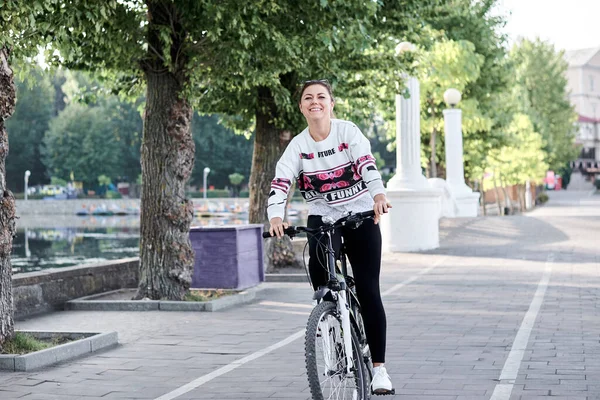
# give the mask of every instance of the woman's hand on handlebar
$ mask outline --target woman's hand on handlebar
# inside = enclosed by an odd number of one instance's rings
[[[387,213],[389,208],[392,208],[392,206],[389,202],[384,194],[379,194],[374,197],[374,206],[373,208],[375,213],[374,222],[377,225],[380,219],[383,214]]]
[[[269,231],[271,235],[272,236],[276,236],[279,238],[283,237],[284,233],[284,229],[288,228],[288,226],[289,226],[287,222],[283,222],[281,218],[277,217],[275,217],[270,220],[270,227]]]

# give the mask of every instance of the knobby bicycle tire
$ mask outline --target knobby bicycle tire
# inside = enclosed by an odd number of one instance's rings
[[[320,376],[319,371],[317,357],[317,341],[322,340],[318,338],[319,323],[325,316],[331,316],[341,323],[340,318],[336,310],[337,304],[329,301],[323,301],[313,309],[308,320],[305,338],[305,355],[307,375],[313,400],[327,400],[331,397],[325,397],[321,385],[321,380],[324,376]],[[350,327],[351,331],[352,347],[355,369],[355,373],[353,379],[356,386],[358,400],[368,400],[367,374],[358,339],[353,327],[351,323]],[[343,339],[340,344],[342,350],[343,348]],[[319,334],[323,335],[323,331]]]

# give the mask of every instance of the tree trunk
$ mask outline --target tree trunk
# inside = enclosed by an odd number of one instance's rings
[[[436,178],[437,176],[436,152],[436,142],[437,130],[438,129],[434,128],[431,134],[430,142],[431,152],[431,159],[430,163],[431,165],[430,178]]]
[[[192,107],[182,94],[187,77],[181,70],[167,71],[162,61],[150,53],[143,66],[147,84],[147,91],[141,154],[141,162],[143,182],[141,199],[140,279],[136,298],[182,300],[191,284],[194,261],[194,255],[189,238],[189,230],[193,215],[193,203],[185,197],[185,186],[190,177],[193,168],[195,147],[191,132]],[[149,25],[148,41],[150,45],[160,53],[162,49],[157,30],[153,23],[164,25],[171,19],[174,31],[172,48],[166,50],[176,55],[185,35],[178,21],[179,16],[173,8],[169,14],[162,14],[167,6],[148,1]]]
[[[519,184],[518,186],[517,184],[517,190],[519,201],[519,205],[521,213],[525,212],[525,188],[523,185]]]
[[[0,350],[5,341],[14,335],[14,314],[12,290],[12,275],[11,256],[13,237],[15,233],[15,201],[11,192],[6,188],[5,163],[9,147],[8,136],[3,122],[13,114],[16,102],[16,94],[13,73],[8,62],[8,52],[6,48],[0,48],[0,204],[0,305]]]
[[[495,198],[498,209],[499,216],[502,216],[503,214],[502,208],[500,202],[500,200],[499,189],[498,189],[496,177],[497,174],[494,170],[493,181],[494,188],[495,194]]]
[[[504,200],[505,212],[507,208],[509,210],[509,214],[513,214],[513,210],[512,201],[509,195],[505,185],[504,182],[502,175],[500,175],[500,181],[502,189],[504,196]]]
[[[267,216],[267,207],[269,195],[271,188],[271,182],[275,176],[276,164],[291,139],[291,133],[277,128],[273,122],[277,115],[276,104],[270,89],[261,86],[258,90],[258,106],[256,114],[256,125],[254,149],[249,184],[250,205],[249,210],[249,222],[255,224],[264,224],[267,231],[270,225]],[[270,271],[275,267],[287,263],[291,265],[294,259],[292,244],[290,238],[286,236],[282,239],[269,239],[264,242],[264,258],[265,271]]]
[[[265,262],[265,272],[270,273],[274,272],[277,268],[290,267],[303,267],[302,265],[298,265],[297,258],[294,253],[293,244],[290,238],[286,236],[280,240],[270,240],[269,249],[270,250],[267,254],[268,259],[268,263]],[[295,184],[291,184],[286,204],[284,221],[288,219],[288,207],[291,202],[295,189]]]
[[[483,174],[481,179],[480,190],[480,197],[482,205],[482,212],[483,216],[486,216],[487,214],[485,199],[485,195],[484,184],[485,175]]]

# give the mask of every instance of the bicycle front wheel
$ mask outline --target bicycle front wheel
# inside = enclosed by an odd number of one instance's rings
[[[344,332],[340,316],[337,310],[336,303],[323,301],[313,309],[308,321],[305,339],[305,351],[307,374],[309,384],[313,400],[330,400],[334,399],[355,400],[366,400],[368,391],[366,385],[365,366],[361,355],[359,342],[351,324],[351,332]],[[352,367],[348,373],[346,353],[344,346],[344,334],[351,334],[352,344]]]

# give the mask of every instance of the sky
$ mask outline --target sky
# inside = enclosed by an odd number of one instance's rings
[[[600,0],[499,0],[500,5],[499,12],[505,11],[508,20],[505,31],[513,42],[520,37],[533,39],[537,37],[554,43],[557,49],[573,50],[596,47],[600,47]]]

